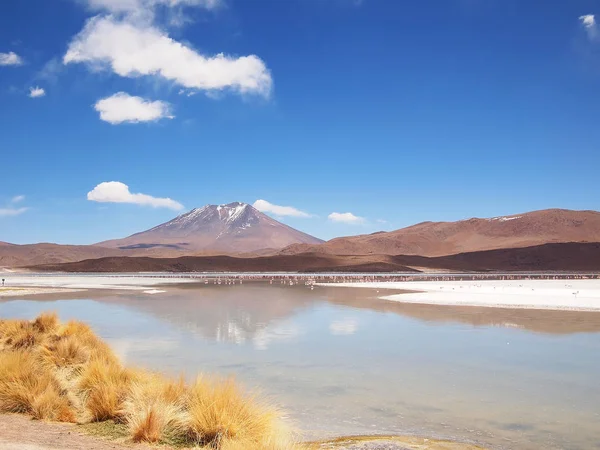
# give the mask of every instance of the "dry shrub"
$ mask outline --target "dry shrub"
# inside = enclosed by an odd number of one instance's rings
[[[131,382],[133,381],[133,374],[119,365],[114,363],[107,363],[103,358],[92,358],[82,370],[78,386],[82,396],[86,411],[92,421],[114,420],[118,422],[122,421],[123,417],[123,405],[129,391]]]
[[[185,420],[185,410],[187,395],[186,387],[182,378],[177,381],[173,381],[156,374],[145,374],[139,376],[138,380],[132,384],[129,397],[124,406],[125,418],[129,428],[132,438],[136,442],[144,441],[151,442],[157,442],[163,439],[166,434],[173,435],[182,434],[181,425]]]
[[[58,328],[59,322],[58,317],[56,313],[50,313],[46,312],[38,316],[33,322],[32,326],[38,333],[42,334],[46,334],[50,333],[54,331]]]
[[[119,363],[118,359],[114,354],[108,345],[95,335],[89,326],[83,323],[74,321],[70,321],[58,328],[57,337],[64,339],[73,339],[83,346],[87,348],[96,359],[104,359],[106,363],[110,364],[112,363],[117,364]]]
[[[60,336],[77,336],[81,337],[87,335],[93,335],[93,332],[90,327],[86,324],[72,320],[62,325],[58,328],[57,335]]]
[[[157,400],[148,404],[139,405],[138,409],[132,411],[127,416],[127,423],[130,434],[134,442],[158,442],[164,439],[168,435],[172,436],[181,434],[180,424],[184,421],[183,411],[174,405],[160,400]]]
[[[277,435],[281,430],[278,425],[278,414],[275,409],[259,402],[256,398],[243,395],[232,378],[221,380],[214,378],[208,378],[200,376],[190,389],[188,409],[189,418],[186,426],[189,436],[193,441],[217,448],[244,446],[249,449],[254,448],[262,448],[278,440]],[[284,449],[287,447],[270,447]]]
[[[72,409],[69,401],[67,397],[61,396],[59,388],[53,383],[48,383],[45,389],[41,392],[36,394],[33,398],[31,404],[31,414],[36,419],[75,423],[76,419],[75,413]]]
[[[56,337],[40,348],[40,357],[43,363],[50,367],[62,368],[82,365],[88,361],[90,357],[90,349],[74,335],[62,337]]]
[[[27,413],[31,414],[34,418],[47,420],[74,421],[75,415],[67,399],[61,395],[60,389],[50,373],[39,369],[39,365],[31,354],[22,351],[0,353],[0,412]]]
[[[30,349],[41,343],[43,340],[43,336],[30,322],[22,322],[14,324],[7,329],[3,341],[4,347],[6,347],[10,350],[22,350]]]
[[[32,322],[12,320],[13,321],[3,321],[0,325],[0,341],[4,349],[8,348],[10,350],[31,349],[43,343],[51,332],[57,328],[58,324],[58,319],[56,314],[45,313],[42,314]]]
[[[0,412],[25,413],[29,413],[31,410],[32,395],[39,391],[40,378],[39,378],[31,355],[22,351],[5,351],[0,354]]]

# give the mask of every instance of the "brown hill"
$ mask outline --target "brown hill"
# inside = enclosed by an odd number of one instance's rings
[[[249,258],[243,258],[227,256],[214,256],[166,258],[131,257],[110,257],[63,264],[55,264],[31,267],[37,270],[76,272],[140,272],[144,271],[167,272],[271,272],[279,271],[316,272],[409,272],[421,269],[432,269],[458,271],[566,271],[593,272],[600,271],[600,243],[561,243],[521,248],[503,249],[475,252],[439,257],[426,257],[414,255],[337,255],[317,254],[279,255]]]
[[[117,250],[83,245],[63,245],[46,243],[19,245],[0,242],[0,267],[16,267],[34,264],[48,264],[78,261],[83,259],[96,258],[117,255],[123,255],[123,253]]]
[[[12,244],[0,242],[0,268],[20,267],[41,264],[50,264],[79,261],[87,259],[93,259],[111,256],[119,257],[128,256],[173,257],[184,255],[186,253],[175,249],[164,248],[132,249],[126,250],[87,245],[66,245],[50,243],[27,244],[23,245]]]
[[[595,211],[576,211],[556,209],[551,209],[509,216],[484,219],[475,218],[456,222],[427,222],[390,232],[382,232],[366,235],[337,238],[320,245],[293,245],[283,250],[280,254],[319,253],[341,255],[363,255],[372,254],[440,256],[496,249],[525,247],[553,243],[580,242],[600,242],[600,213]]]
[[[365,271],[370,267],[374,272],[395,271],[411,272],[415,270],[399,265],[390,256],[367,256],[347,257],[316,255],[277,255],[265,257],[244,258],[220,255],[214,256],[187,256],[175,258],[127,257],[109,257],[69,263],[34,266],[29,268],[36,270],[71,272],[283,272],[305,271],[310,272],[343,271]]]
[[[267,249],[281,249],[294,243],[311,244],[319,244],[323,241],[279,222],[264,214],[247,204],[236,202],[225,205],[207,205],[179,216],[170,221],[143,232],[121,239],[102,242],[96,245],[103,247],[129,250],[159,248],[184,251],[189,254],[201,252],[236,254],[252,252]]]

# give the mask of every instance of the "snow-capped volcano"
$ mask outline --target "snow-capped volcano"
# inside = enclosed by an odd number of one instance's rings
[[[235,202],[224,205],[209,205],[194,209],[152,229],[138,233],[123,239],[107,241],[97,244],[106,247],[127,249],[163,247],[193,251],[217,251],[227,253],[244,253],[264,249],[279,249],[294,243],[318,244],[323,241],[292,228],[273,219],[257,210],[249,204]]]

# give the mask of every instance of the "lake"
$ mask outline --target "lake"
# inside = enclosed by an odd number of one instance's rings
[[[165,288],[165,293],[150,295],[134,291],[97,291],[14,300],[0,300],[0,318],[32,318],[43,311],[56,311],[63,320],[78,319],[89,323],[100,336],[108,341],[125,363],[192,377],[199,372],[233,375],[247,388],[256,388],[287,411],[291,419],[307,439],[354,434],[413,434],[472,442],[499,449],[600,449],[600,313],[559,311],[538,311],[400,304],[379,300],[374,290],[273,285],[256,283],[241,285],[193,285]]]

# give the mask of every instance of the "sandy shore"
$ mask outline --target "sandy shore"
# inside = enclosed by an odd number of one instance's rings
[[[156,446],[141,444],[134,444],[123,438],[90,434],[90,430],[73,424],[36,421],[24,415],[10,414],[0,414],[0,450],[57,450],[61,449],[80,450],[148,450],[155,449],[174,450],[174,448],[166,445]],[[304,445],[303,450],[347,450],[484,450],[476,445],[414,437],[386,437],[385,438],[367,437],[344,438]]]
[[[141,444],[135,445],[102,439],[85,434],[76,425],[63,423],[52,423],[41,421],[35,421],[25,415],[7,414],[0,414],[0,450],[56,450],[60,449],[83,450],[123,450],[127,449],[150,450],[155,447]]]
[[[386,300],[407,303],[492,307],[507,308],[600,311],[600,280],[486,280],[484,281],[452,281],[438,282],[430,281],[418,282],[379,282],[318,284],[323,286],[365,288],[384,290],[403,290],[412,292],[380,296]]]

